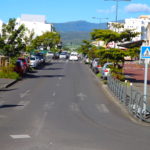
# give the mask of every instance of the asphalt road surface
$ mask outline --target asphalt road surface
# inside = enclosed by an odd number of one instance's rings
[[[0,150],[150,150],[150,127],[140,125],[133,122],[108,98],[86,65],[79,61],[77,62],[71,62],[65,61],[59,62],[56,61],[51,64],[49,64],[33,73],[29,74],[21,81],[20,81],[6,90],[0,92]]]

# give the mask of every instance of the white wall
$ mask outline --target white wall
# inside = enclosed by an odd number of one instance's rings
[[[51,24],[44,23],[47,21],[41,21],[37,20],[37,16],[35,15],[31,15],[33,17],[31,18],[33,18],[32,21],[30,17],[29,18],[29,22],[26,17],[26,20],[22,20],[22,18],[18,18],[17,20],[18,26],[22,24],[24,24],[26,28],[29,28],[27,29],[31,32],[32,31],[36,32],[35,33],[34,37],[42,35],[44,32],[53,32],[53,25]],[[27,16],[31,16],[29,15]],[[34,18],[35,16],[35,20]]]
[[[3,21],[0,20],[0,35],[2,33],[2,29]]]

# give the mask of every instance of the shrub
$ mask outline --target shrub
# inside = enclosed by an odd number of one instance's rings
[[[19,79],[20,78],[19,73],[18,75],[15,71],[14,73],[14,66],[12,65],[10,65],[6,67],[1,67],[0,74],[0,78],[4,78],[15,79]]]

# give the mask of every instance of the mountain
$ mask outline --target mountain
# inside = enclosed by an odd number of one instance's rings
[[[74,22],[58,23],[53,23],[55,28],[56,28],[56,31],[61,32],[71,32],[71,31],[75,32],[75,31],[79,32],[81,31],[90,32],[94,29],[100,29],[98,28],[105,29],[107,28],[107,24],[105,23],[98,24],[96,23],[92,23],[85,21],[74,21]]]
[[[74,21],[74,22],[58,23],[53,23],[54,26],[57,32],[61,32],[60,33],[62,40],[63,44],[66,45],[79,45],[81,44],[83,40],[90,40],[90,31],[91,33],[93,29],[105,29],[107,28],[107,24],[105,23],[98,24],[96,23],[92,23],[85,21]]]

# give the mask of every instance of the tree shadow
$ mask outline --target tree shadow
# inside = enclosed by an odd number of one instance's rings
[[[41,69],[44,70],[61,70],[65,68],[43,68],[45,69]]]
[[[37,75],[33,74],[29,74],[25,76],[24,79],[35,78],[54,78],[65,77],[65,75]]]
[[[17,88],[12,89],[2,88],[4,89],[0,89],[0,92],[7,92],[17,90]]]
[[[8,108],[19,107],[24,105],[20,105],[10,104],[3,104],[5,105],[0,105],[0,109]]]

